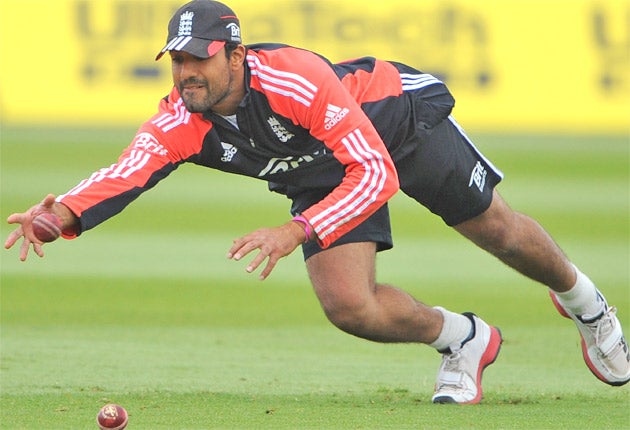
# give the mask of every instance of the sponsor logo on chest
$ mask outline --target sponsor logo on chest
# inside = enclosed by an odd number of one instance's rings
[[[266,175],[272,175],[278,173],[285,172],[296,169],[301,165],[305,163],[309,163],[315,159],[309,155],[304,155],[302,156],[290,156],[282,158],[271,158],[264,169],[259,172],[258,176],[262,177]]]
[[[270,116],[267,121],[272,130],[280,141],[284,143],[288,142],[295,135],[291,133],[279,122],[279,120],[273,116]]]

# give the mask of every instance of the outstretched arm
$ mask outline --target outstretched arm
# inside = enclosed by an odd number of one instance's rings
[[[20,260],[26,261],[31,244],[34,251],[40,258],[44,256],[42,247],[43,242],[36,237],[33,231],[33,219],[40,214],[46,212],[54,214],[59,217],[62,223],[62,231],[73,229],[77,223],[77,219],[73,212],[64,205],[60,203],[55,202],[55,196],[49,193],[42,201],[25,212],[11,214],[7,219],[8,224],[20,224],[7,238],[5,242],[5,248],[9,249],[22,237],[23,239],[20,248]]]

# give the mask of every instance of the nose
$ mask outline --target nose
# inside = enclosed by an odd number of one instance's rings
[[[198,69],[196,66],[196,62],[192,60],[187,58],[183,58],[178,61],[173,63],[173,73],[175,78],[179,81],[183,81],[190,78],[198,76]]]

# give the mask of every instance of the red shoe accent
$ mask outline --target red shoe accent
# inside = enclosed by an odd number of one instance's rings
[[[605,383],[610,384],[610,382],[597,370],[595,366],[592,362],[588,354],[588,349],[584,340],[581,335],[581,347],[584,360],[587,365],[589,369],[593,374],[595,376],[600,380]]]
[[[552,301],[554,305],[557,310],[563,317],[571,319],[571,317],[561,305],[558,300],[557,296],[551,291],[549,291],[549,294]]]
[[[590,358],[588,352],[588,348],[582,334],[578,331],[580,333],[581,347],[583,358],[588,368],[592,373],[596,377],[604,383],[611,384],[597,369]],[[571,317],[558,301],[557,296],[553,292],[549,291],[549,294],[554,305],[557,310],[563,317],[567,318],[572,319]]]
[[[503,339],[500,330],[494,326],[490,326],[491,335],[488,345],[481,358],[476,379],[477,390],[477,394],[475,398],[462,404],[478,404],[482,398],[482,374],[486,367],[494,363],[499,353]]]

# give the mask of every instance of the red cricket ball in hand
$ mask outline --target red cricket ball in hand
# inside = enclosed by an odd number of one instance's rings
[[[49,212],[43,212],[37,215],[36,215],[32,222],[33,233],[41,242],[51,242],[57,239],[61,235],[62,221],[57,215]]]
[[[107,404],[101,408],[96,418],[98,426],[102,430],[123,430],[126,426],[128,422],[128,415],[126,410],[122,406],[115,404]]]

